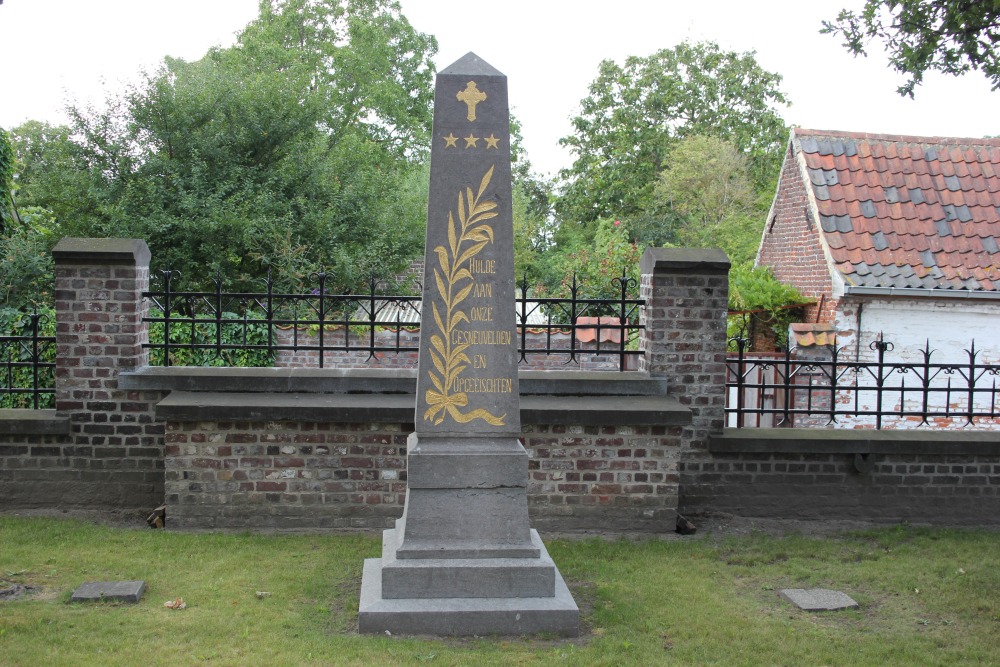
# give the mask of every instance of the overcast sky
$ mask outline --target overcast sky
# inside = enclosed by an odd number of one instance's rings
[[[558,146],[558,140],[571,132],[570,121],[603,59],[622,61],[629,55],[645,56],[685,40],[715,40],[725,49],[756,52],[760,66],[784,76],[782,88],[793,104],[782,113],[788,123],[808,128],[932,136],[980,137],[1000,134],[999,92],[991,92],[985,77],[977,73],[959,79],[930,75],[913,100],[899,98],[894,89],[903,81],[890,70],[878,45],[867,60],[850,57],[834,37],[818,34],[823,19],[833,18],[842,6],[858,8],[862,0],[803,1],[799,0],[617,0],[608,3],[589,0],[401,0],[402,12],[418,30],[436,35],[440,44],[436,64],[441,70],[471,50],[507,75],[513,113],[521,120],[527,153],[538,172],[549,175],[571,163],[572,156]],[[29,118],[63,123],[66,100],[101,100],[103,84],[112,88],[144,67],[154,67],[166,55],[192,60],[200,57],[211,45],[231,45],[237,32],[256,15],[258,0],[3,0],[0,17],[0,127],[10,128]]]

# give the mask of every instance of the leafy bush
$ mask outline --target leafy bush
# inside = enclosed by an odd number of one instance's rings
[[[54,367],[38,367],[37,363],[54,363],[56,354],[55,344],[45,341],[39,341],[37,360],[34,356],[33,332],[35,318],[37,314],[37,337],[50,337],[55,335],[55,313],[50,307],[35,313],[29,313],[13,308],[0,308],[0,335],[9,338],[0,342],[0,409],[36,407],[33,393],[16,391],[35,388],[36,374],[38,389],[55,389]],[[49,409],[54,408],[54,393],[45,393],[38,396],[38,408]]]
[[[800,307],[812,302],[800,294],[796,288],[779,282],[768,267],[736,266],[731,270],[729,278],[729,305],[730,315],[727,328],[728,337],[754,337],[753,333],[763,326],[770,330],[776,343],[780,346],[787,344],[788,325],[801,319],[802,311]]]
[[[215,318],[207,316],[197,318],[197,322],[170,322],[170,366],[255,367],[268,367],[273,365],[274,355],[266,349],[249,349],[245,346],[268,345],[268,326],[263,324],[246,323],[239,314],[224,311],[220,331]],[[150,364],[156,366],[166,366],[163,347],[165,326],[164,322],[152,322],[150,326],[149,341],[158,346],[151,349]],[[221,348],[194,348],[173,346],[204,345],[216,346],[217,342],[221,344]],[[163,317],[162,311],[151,311],[150,317]]]
[[[28,311],[37,308],[49,309],[53,306],[52,294],[54,282],[54,265],[51,254],[52,238],[44,227],[48,221],[47,212],[36,207],[30,207],[21,212],[24,226],[9,229],[0,236],[0,307]],[[37,225],[43,231],[38,231],[33,225]]]

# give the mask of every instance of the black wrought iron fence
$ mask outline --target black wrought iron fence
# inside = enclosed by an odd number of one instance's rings
[[[36,313],[20,313],[16,322],[9,323],[11,329],[19,330],[18,335],[0,335],[0,368],[2,375],[0,382],[0,408],[29,408],[36,409],[53,407],[55,390],[55,336],[42,334],[51,323],[47,315]]]
[[[178,271],[160,271],[157,288],[144,293],[149,306],[150,339],[148,345],[152,365],[270,366],[281,351],[310,352],[317,366],[323,368],[329,352],[357,353],[369,362],[378,355],[416,353],[419,340],[408,333],[419,331],[421,296],[386,294],[377,280],[371,279],[364,294],[328,294],[326,273],[312,274],[315,287],[303,293],[279,293],[271,276],[264,281],[264,292],[224,292],[222,281],[216,279],[213,291],[184,291],[176,289]],[[520,361],[527,364],[534,355],[561,356],[567,365],[579,363],[582,354],[615,357],[619,371],[635,366],[630,360],[639,355],[640,310],[644,302],[637,297],[637,282],[624,274],[609,281],[617,295],[613,298],[585,298],[575,278],[569,288],[569,297],[534,297],[526,277],[522,282],[515,304]]]
[[[803,357],[803,350],[792,348],[781,354],[761,356],[747,354],[748,339],[737,337],[729,342],[736,353],[729,355],[727,369],[727,425],[741,428],[755,426],[826,426],[837,424],[882,429],[888,419],[909,420],[924,427],[939,422],[968,426],[1000,417],[997,378],[1000,374],[1000,364],[983,363],[973,342],[961,361],[946,362],[933,360],[935,353],[928,342],[916,355],[917,361],[892,361],[887,356],[895,346],[881,336],[869,345],[872,359],[844,359],[843,350],[831,347],[825,358]]]

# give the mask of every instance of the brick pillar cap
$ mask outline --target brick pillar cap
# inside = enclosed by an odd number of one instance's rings
[[[662,273],[728,273],[731,263],[725,252],[720,249],[688,248],[647,248],[641,258],[640,267],[642,275]]]
[[[150,260],[150,252],[144,240],[140,239],[96,238],[79,238],[67,237],[60,240],[53,249],[52,256],[57,264],[113,264],[148,265]]]

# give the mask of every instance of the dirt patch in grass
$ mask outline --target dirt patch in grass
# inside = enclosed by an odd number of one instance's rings
[[[0,579],[0,602],[7,602],[21,599],[25,597],[34,595],[38,589],[34,586],[22,584],[8,580]]]

